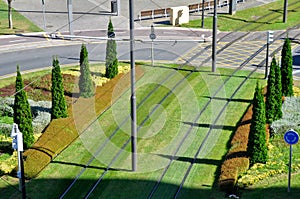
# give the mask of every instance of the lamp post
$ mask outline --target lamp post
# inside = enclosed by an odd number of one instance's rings
[[[46,1],[42,0],[42,6],[43,18],[44,26],[44,30],[46,30],[46,23],[45,10],[45,2]]]
[[[69,33],[70,35],[74,35],[73,30],[72,21],[73,23],[73,16],[72,9],[73,11],[72,6],[72,0],[67,0],[68,16]]]
[[[212,49],[212,72],[215,72],[216,70],[216,46],[217,40],[216,42],[217,32],[217,2],[218,1],[214,0],[214,9],[213,26],[213,32]]]
[[[23,136],[21,132],[19,131],[18,126],[18,125],[14,123],[12,128],[11,135],[12,139],[13,137],[12,144],[12,148],[17,151],[18,157],[18,169],[17,176],[19,179],[19,190],[21,191],[22,195],[22,199],[26,199],[26,195],[25,180],[24,171],[23,154]]]
[[[130,32],[130,58],[131,78],[131,140],[132,160],[132,171],[136,171],[137,169],[137,134],[136,115],[136,104],[135,85],[135,66],[134,47],[134,15],[133,17],[134,11],[133,4],[133,0],[129,0],[129,12]]]
[[[154,66],[154,46],[153,48],[154,39],[156,39],[156,35],[154,31],[154,27],[155,26],[151,25],[151,32],[149,36],[151,40],[151,66]]]
[[[268,31],[267,36],[266,56],[266,60],[265,75],[265,79],[267,79],[268,75],[268,67],[269,63],[268,65],[269,57],[269,46],[271,42],[272,44],[273,40],[274,32],[272,31]]]
[[[204,28],[204,6],[205,0],[202,0],[202,17],[201,24],[201,28]]]
[[[287,14],[288,0],[284,0],[284,8],[283,19],[283,23],[286,23],[287,21]]]

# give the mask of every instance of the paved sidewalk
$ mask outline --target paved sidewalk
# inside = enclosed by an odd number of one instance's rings
[[[111,0],[72,0],[73,4],[73,30],[86,30],[107,29],[108,20],[111,17],[114,25],[115,29],[129,29],[129,1],[121,0],[121,11],[120,16],[110,16],[111,7]],[[44,0],[45,4],[45,15],[43,12],[42,0],[20,0],[12,2],[12,6],[21,13],[36,24],[46,32],[57,32],[68,31],[68,19],[67,0]],[[199,0],[187,0],[183,1],[173,0],[134,0],[134,16],[136,20],[140,11],[144,10],[164,8],[187,5],[192,4],[199,3]],[[276,0],[244,0],[244,2],[237,5],[237,9],[240,10],[250,7],[252,7],[271,2]],[[159,19],[138,21],[134,24],[136,28],[143,27],[148,27],[153,23],[157,25],[164,23],[169,20],[169,17]],[[199,18],[202,13],[191,14],[191,19]],[[228,12],[228,7],[218,8],[218,12]],[[213,11],[207,11],[206,14]]]

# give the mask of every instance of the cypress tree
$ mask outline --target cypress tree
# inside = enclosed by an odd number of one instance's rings
[[[114,40],[107,40],[106,53],[106,62],[105,64],[106,68],[105,77],[110,78],[114,78],[118,73],[118,63],[116,47],[116,41]],[[108,26],[108,36],[109,38],[113,38],[115,37],[113,27],[113,25],[110,18]]]
[[[270,124],[275,120],[277,119],[277,113],[276,113],[278,105],[277,106],[278,100],[277,102],[277,97],[276,92],[277,94],[276,87],[279,87],[275,84],[279,81],[276,81],[276,68],[277,64],[276,63],[276,59],[273,57],[270,68],[270,72],[268,78],[267,90],[266,99],[266,115],[267,123]]]
[[[293,85],[292,66],[292,54],[290,40],[289,38],[286,38],[281,52],[281,73],[282,95],[285,96],[293,96]]]
[[[34,142],[33,130],[32,121],[32,115],[30,106],[28,101],[26,92],[24,90],[24,84],[18,65],[17,67],[16,86],[15,84],[16,91],[13,110],[14,108],[14,123],[16,123],[17,124],[20,131],[23,135],[24,148],[29,148]]]
[[[92,97],[95,93],[94,89],[94,85],[92,80],[90,71],[89,66],[88,57],[88,53],[85,45],[83,43],[82,45],[80,55],[80,73],[79,84],[80,96],[86,98]]]
[[[278,61],[274,68],[275,70],[275,86],[276,102],[277,100],[275,111],[275,115],[274,120],[278,120],[282,118],[282,90],[281,73],[280,68],[278,64],[279,63]]]
[[[68,116],[67,109],[66,101],[64,95],[64,90],[62,77],[60,67],[59,62],[57,58],[53,58],[52,78],[52,85],[51,89],[52,93],[52,106],[51,119],[53,119],[64,118]]]
[[[268,153],[266,137],[266,122],[265,109],[264,98],[262,92],[262,90],[257,81],[257,83],[253,100],[253,112],[252,119],[250,127],[249,137],[247,151],[250,158],[250,162],[252,166],[254,164],[257,163],[266,163],[268,156],[267,152]]]

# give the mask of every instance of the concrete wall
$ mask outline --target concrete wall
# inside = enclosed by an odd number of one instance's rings
[[[173,26],[178,25],[185,23],[188,23],[189,21],[189,10],[188,6],[179,6],[177,7],[171,7],[170,20],[170,22]]]

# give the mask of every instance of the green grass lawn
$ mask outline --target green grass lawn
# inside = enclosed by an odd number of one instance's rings
[[[18,13],[18,12],[14,10],[13,13],[13,29],[9,29],[8,26],[8,13],[7,11],[8,7],[6,3],[2,0],[0,0],[0,9],[1,7],[0,14],[0,35],[13,34],[17,33],[32,32],[37,32],[42,31],[42,30],[26,18],[22,15]],[[12,5],[14,2],[15,1],[12,1]]]
[[[243,192],[242,198],[250,199],[271,198],[277,199],[288,198],[292,199],[296,198],[300,198],[300,188],[299,184],[300,180],[300,173],[296,172],[291,175],[291,185],[290,192],[289,194],[287,190],[288,188],[288,176],[287,174],[283,174],[278,176],[268,178],[245,190]]]
[[[171,165],[152,198],[172,198],[178,187],[197,149],[200,145],[214,120],[227,100],[242,81],[244,76],[250,73],[249,71],[238,71],[233,78],[222,88],[220,92],[203,113],[199,120],[193,121],[196,116],[212,94],[223,84],[227,74],[231,73],[233,69],[218,69],[218,73],[211,73],[209,68],[201,68],[201,72],[195,72],[187,77],[157,108],[156,105],[162,101],[163,96],[171,90],[180,79],[189,74],[189,70],[175,71],[169,68],[168,64],[163,67],[150,68],[144,65],[145,75],[137,82],[137,99],[138,103],[148,94],[150,89],[159,86],[154,95],[147,99],[138,110],[138,123],[143,122],[148,114],[155,108],[156,109],[138,133],[138,172],[130,172],[131,166],[130,143],[121,153],[117,160],[111,165],[111,169],[100,184],[95,190],[92,197],[111,198],[146,198],[163,172],[169,160],[180,141],[194,122],[195,126],[176,155],[176,159]],[[80,136],[77,140],[58,156],[41,172],[39,176],[27,183],[27,193],[29,198],[58,198],[90,159],[97,150],[121,123],[129,113],[129,101],[130,92],[128,91],[107,111]],[[208,139],[197,159],[196,163],[186,181],[178,198],[185,198],[197,196],[201,198],[222,198],[225,193],[219,192],[215,183],[217,169],[221,163],[223,156],[227,151],[226,146],[236,125],[253,96],[255,84],[258,77],[261,81],[262,74],[255,74],[234,97],[225,111],[221,114],[220,121],[212,131],[213,136]],[[128,120],[117,133],[91,163],[66,196],[66,198],[82,198],[97,179],[105,172],[104,168],[109,165],[110,161],[130,136],[130,123]],[[9,197],[16,193],[15,189],[8,189],[0,194]],[[174,76],[163,83],[158,84],[163,78],[175,72]]]
[[[300,17],[300,1],[296,0],[289,0],[288,3],[289,5],[288,10],[287,23],[283,23],[283,0],[278,0],[275,2],[271,3],[257,7],[251,8],[245,10],[237,11],[235,15],[223,14],[218,14],[218,30],[223,31],[232,31],[236,30],[243,31],[251,31],[274,30],[283,30],[296,25],[300,23],[299,19]],[[199,28],[201,25],[201,19],[189,21],[191,23],[181,25],[184,27],[195,28]],[[205,28],[210,29],[212,28],[213,18],[209,17],[204,20]],[[270,15],[266,17],[259,19],[263,16],[270,13]],[[247,28],[243,26],[248,25]],[[243,3],[247,4],[247,1]]]

